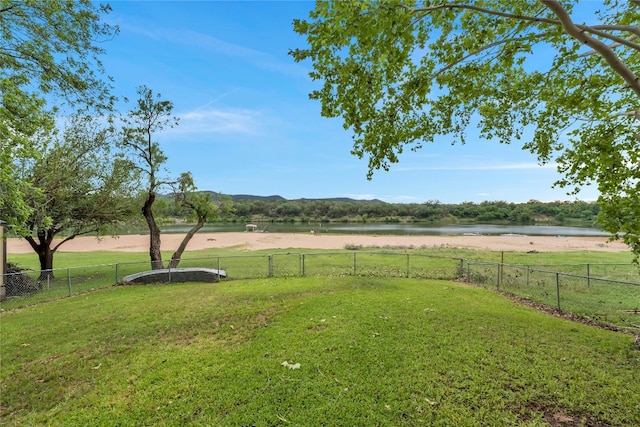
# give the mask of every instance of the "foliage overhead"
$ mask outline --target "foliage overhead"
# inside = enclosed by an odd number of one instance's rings
[[[28,1],[0,0],[0,119],[0,214],[11,227],[25,220],[29,209],[22,197],[23,193],[30,191],[14,174],[14,162],[17,158],[37,157],[40,147],[35,146],[32,137],[39,132],[46,132],[54,127],[53,116],[60,107],[77,108],[90,108],[98,111],[111,108],[110,88],[99,57],[104,51],[98,44],[113,37],[118,31],[117,27],[101,22],[101,17],[110,11],[109,5],[100,5],[89,0],[67,1],[62,0]]]
[[[638,147],[640,118],[640,1],[607,0],[596,4],[576,1],[490,0],[460,2],[395,0],[387,1],[353,2],[318,1],[308,20],[294,20],[294,31],[306,37],[308,47],[290,51],[296,61],[311,61],[310,77],[322,83],[309,97],[322,103],[322,116],[342,119],[344,128],[353,132],[353,155],[369,158],[369,179],[377,169],[388,170],[407,146],[414,151],[445,136],[453,143],[463,143],[471,137],[508,143],[518,143],[536,155],[541,163],[555,162],[563,178],[556,184],[576,194],[583,185],[596,184],[600,193],[601,226],[616,236],[622,235],[637,256],[640,252],[640,154]]]

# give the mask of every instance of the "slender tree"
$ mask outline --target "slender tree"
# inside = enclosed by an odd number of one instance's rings
[[[183,173],[177,181],[174,191],[174,198],[176,205],[186,208],[191,212],[190,216],[195,222],[185,235],[179,246],[173,254],[168,266],[170,268],[175,268],[179,265],[182,255],[193,236],[204,226],[205,222],[215,219],[220,216],[220,210],[218,206],[212,202],[210,196],[205,193],[197,193],[193,191],[196,189],[191,173]]]
[[[123,121],[121,145],[133,154],[135,161],[135,168],[145,177],[147,184],[142,210],[142,214],[148,226],[150,234],[150,246],[149,251],[152,269],[164,269],[161,250],[161,231],[154,213],[154,205],[162,189],[173,189],[175,203],[180,207],[188,210],[195,220],[195,224],[187,233],[168,264],[168,268],[175,268],[179,263],[182,255],[192,237],[199,231],[207,220],[215,219],[219,214],[220,208],[211,202],[208,194],[195,192],[196,188],[191,173],[184,173],[176,180],[169,179],[166,172],[162,169],[167,159],[158,142],[153,139],[157,133],[177,125],[180,120],[172,115],[173,103],[162,99],[160,94],[154,94],[152,90],[142,85],[138,90],[137,108],[131,110]],[[227,205],[222,205],[226,209]]]
[[[308,47],[290,51],[296,61],[310,61],[313,68],[309,76],[322,84],[309,98],[320,101],[322,116],[342,118],[345,129],[353,132],[353,154],[369,158],[369,179],[377,169],[388,170],[405,148],[418,149],[444,135],[454,142],[465,142],[469,128],[477,129],[482,139],[511,143],[519,142],[543,163],[555,161],[563,178],[556,183],[575,195],[584,184],[598,185],[601,227],[628,243],[637,257],[640,253],[640,159],[639,141],[640,97],[640,0],[585,2],[574,0],[512,0],[445,1],[399,0],[360,2],[319,1],[307,20],[294,20],[294,31],[306,37]]]
[[[154,216],[153,206],[159,191],[173,182],[163,175],[166,172],[162,169],[167,159],[158,142],[154,140],[156,134],[167,128],[171,128],[177,125],[179,121],[177,117],[172,116],[173,102],[161,99],[161,94],[154,94],[152,90],[145,86],[140,86],[138,92],[137,108],[129,111],[127,117],[123,118],[121,145],[133,154],[136,169],[140,172],[147,183],[146,195],[142,208],[142,214],[150,231],[150,246],[149,251],[152,269],[160,269],[164,267],[162,262],[160,229]]]

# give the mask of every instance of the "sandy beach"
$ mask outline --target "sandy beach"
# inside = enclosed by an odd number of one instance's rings
[[[226,232],[196,234],[187,247],[187,251],[211,248],[227,248],[231,247],[246,251],[267,249],[344,249],[348,245],[357,245],[365,247],[440,247],[463,248],[498,251],[528,252],[534,250],[541,252],[564,251],[605,251],[614,252],[629,251],[628,247],[621,241],[608,242],[606,237],[583,237],[510,235],[500,236],[476,235],[435,236],[401,235],[355,235],[296,233]],[[58,251],[65,252],[111,251],[130,252],[147,252],[149,247],[149,237],[145,235],[127,235],[116,237],[107,236],[100,239],[93,237],[79,237],[63,244]],[[24,239],[10,238],[7,242],[7,254],[33,253],[32,249]],[[175,250],[183,238],[183,234],[162,234],[162,249],[168,251]]]

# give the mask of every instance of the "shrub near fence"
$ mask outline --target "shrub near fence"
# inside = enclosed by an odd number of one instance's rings
[[[6,301],[2,301],[2,308],[9,308],[42,301],[53,299],[112,285],[117,275],[117,264],[107,264],[40,271],[26,270],[5,274],[3,278],[6,295]]]
[[[619,264],[546,265],[511,265],[507,264],[469,261],[467,265],[466,279],[470,282],[493,288],[564,311],[584,316],[590,319],[616,325],[634,331],[640,327],[640,285],[637,267],[633,265]]]

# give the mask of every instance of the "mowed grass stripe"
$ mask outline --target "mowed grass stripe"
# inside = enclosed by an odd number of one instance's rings
[[[344,425],[540,425],[569,420],[576,425],[640,425],[639,384],[640,353],[632,348],[630,336],[564,321],[521,306],[490,291],[447,281],[349,277],[341,278],[291,278],[246,280],[215,284],[189,284],[116,287],[1,314],[2,422],[9,425]]]

